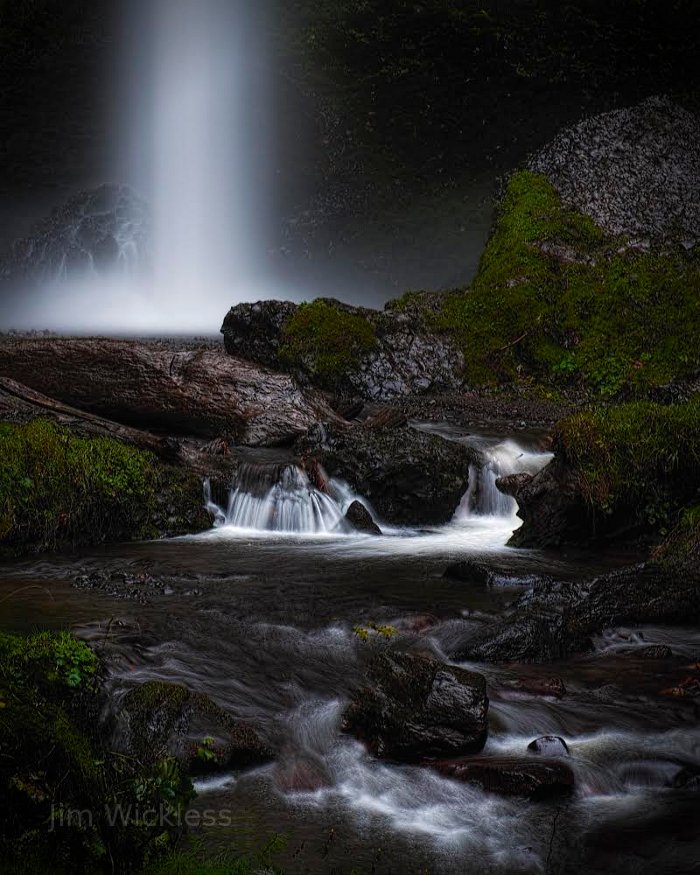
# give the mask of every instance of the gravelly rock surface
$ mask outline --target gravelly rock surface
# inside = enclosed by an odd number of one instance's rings
[[[689,247],[700,240],[700,117],[662,96],[654,96],[635,106],[594,116],[564,130],[529,161],[529,168],[548,177],[567,203],[593,218],[599,226],[612,233],[655,239],[678,237]]]

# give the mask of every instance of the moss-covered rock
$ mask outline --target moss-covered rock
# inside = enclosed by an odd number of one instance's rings
[[[27,549],[53,549],[62,545],[73,545],[110,540],[138,539],[157,536],[165,532],[173,534],[200,530],[210,523],[203,507],[201,479],[188,470],[165,465],[149,452],[136,449],[111,438],[75,436],[70,430],[45,420],[36,420],[22,425],[0,424],[0,549],[20,552]]]
[[[146,766],[166,757],[175,757],[185,771],[190,774],[249,766],[270,760],[274,754],[250,723],[238,719],[224,710],[206,695],[193,692],[184,686],[158,681],[151,681],[129,690],[120,703],[116,735],[120,749]]]
[[[669,405],[640,401],[582,411],[557,423],[554,439],[555,459],[534,477],[519,475],[498,482],[499,487],[516,497],[524,523],[511,540],[517,546],[549,546],[641,532],[664,532],[674,527],[685,507],[697,505],[700,487],[700,401],[695,399],[684,403]]]
[[[280,353],[281,359],[287,366],[305,371],[319,383],[331,389],[335,389],[348,373],[358,368],[361,356],[374,348],[378,344],[373,326],[367,319],[345,307],[337,306],[332,302],[319,299],[299,306],[284,326]]]
[[[90,648],[67,633],[38,633],[26,638],[0,634],[0,871],[103,872],[131,872],[149,858],[170,848],[182,831],[181,816],[192,794],[192,783],[183,775],[176,761],[165,757],[144,767],[133,759],[113,754],[99,718],[104,705],[100,661]],[[168,817],[151,819],[146,812],[155,809]]]
[[[700,366],[700,354],[696,341],[700,327],[700,252],[669,244],[650,244],[604,234],[591,219],[565,206],[548,179],[527,170],[512,175],[498,211],[497,220],[471,288],[446,295],[442,309],[431,318],[435,328],[458,337],[465,357],[465,379],[470,384],[493,383],[525,378],[560,387],[575,385],[595,397],[610,397],[624,390],[641,391],[692,375]]]

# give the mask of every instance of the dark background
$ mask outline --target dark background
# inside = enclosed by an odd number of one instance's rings
[[[278,273],[302,278],[310,291],[378,302],[407,288],[444,288],[466,281],[473,271],[490,224],[491,204],[500,178],[564,125],[590,113],[628,104],[654,93],[670,93],[693,103],[698,89],[699,14],[695,0],[578,0],[487,0],[483,2],[379,0],[292,0],[271,7],[268,38],[274,85],[275,224],[269,248]],[[122,4],[119,0],[4,0],[0,5],[0,251],[29,230],[31,223],[78,190],[113,180],[117,55],[123,49]]]

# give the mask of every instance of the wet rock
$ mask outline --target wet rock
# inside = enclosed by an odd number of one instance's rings
[[[158,681],[151,681],[130,690],[123,696],[116,721],[114,740],[117,748],[145,763],[153,763],[166,756],[175,756],[191,774],[245,767],[270,760],[273,756],[273,752],[250,724],[237,718],[224,710],[206,695],[192,692],[185,686]]]
[[[230,355],[258,363],[274,369],[281,369],[283,365],[279,353],[283,327],[297,309],[298,305],[287,301],[267,300],[254,303],[242,303],[231,308],[225,318],[221,329],[224,336],[225,349]]]
[[[328,474],[348,482],[356,492],[366,497],[383,520],[399,524],[444,524],[450,520],[467,488],[470,464],[479,461],[478,453],[464,446],[406,426],[376,430],[359,425],[343,428],[333,426],[315,429],[295,444],[295,452],[302,458],[313,457],[319,460]]]
[[[485,566],[472,560],[466,560],[450,564],[445,570],[443,577],[454,579],[470,584],[483,585],[490,583],[493,576],[492,572]]]
[[[575,782],[573,771],[566,765],[557,761],[550,762],[539,760],[522,760],[515,758],[480,758],[449,762],[440,762],[435,765],[438,771],[445,776],[468,783],[477,784],[483,791],[509,796],[524,796],[535,801],[542,801],[572,794]]]
[[[569,756],[569,748],[565,740],[557,736],[543,736],[529,743],[527,749],[532,752],[539,755],[551,758]]]
[[[344,717],[344,729],[365,742],[376,755],[407,762],[414,762],[433,757],[459,756],[480,751],[486,742],[488,702],[484,677],[476,673],[442,663],[428,655],[386,650],[378,654],[371,660],[362,686],[354,695]]]
[[[667,659],[673,657],[673,650],[667,645],[658,644],[643,647],[631,652],[632,654],[645,659]]]
[[[581,544],[591,540],[595,531],[594,522],[581,492],[575,475],[560,458],[556,457],[536,475],[521,473],[498,478],[496,482],[498,489],[514,498],[518,505],[517,515],[523,520],[523,525],[515,531],[509,542],[510,546],[546,548],[556,547],[569,543]]]
[[[274,780],[277,787],[284,793],[312,793],[330,786],[331,782],[328,774],[322,763],[310,757],[300,757],[288,758],[277,764]]]
[[[616,571],[582,582],[561,582],[542,578],[500,615],[476,630],[468,629],[469,638],[451,642],[449,654],[457,660],[532,662],[550,661],[593,648],[591,637],[612,626],[658,622],[684,624],[695,622],[700,615],[700,585],[697,568],[684,567],[680,573],[678,568],[652,562]]]
[[[346,512],[344,518],[356,531],[371,534],[378,535],[382,534],[381,530],[375,522],[366,507],[358,501],[353,501]]]
[[[563,681],[561,678],[553,676],[548,678],[530,677],[519,677],[516,683],[518,689],[530,695],[539,696],[547,696],[555,698],[562,698],[566,693],[566,689]]]

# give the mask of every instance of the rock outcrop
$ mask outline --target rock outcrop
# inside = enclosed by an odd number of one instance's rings
[[[370,513],[362,503],[356,500],[351,503],[346,512],[344,517],[347,523],[356,531],[376,535],[382,535],[381,530],[372,517]]]
[[[591,217],[602,228],[612,234],[623,234],[649,239],[681,238],[689,247],[700,240],[700,118],[665,97],[652,97],[637,105],[591,117],[561,132],[529,162],[530,169],[547,176],[568,205]]]
[[[265,446],[289,443],[321,420],[335,421],[336,417],[322,397],[312,390],[301,388],[293,378],[229,356],[223,350],[203,346],[105,339],[7,338],[0,343],[0,376],[9,377],[43,394],[85,411],[141,428],[159,430],[170,434],[216,438],[223,437],[234,444]]]
[[[344,729],[360,738],[376,755],[402,761],[413,762],[436,757],[455,757],[480,751],[486,742],[488,702],[484,677],[476,673],[442,663],[427,655],[405,652],[384,651],[376,655],[370,662],[363,685],[355,694],[344,716]]]
[[[478,460],[478,453],[464,446],[412,428],[406,425],[378,430],[355,424],[351,427],[324,427],[314,429],[296,444],[295,451],[300,457],[318,460],[330,476],[347,481],[356,492],[367,498],[382,519],[397,524],[443,524],[449,521],[467,489],[470,465]]]

